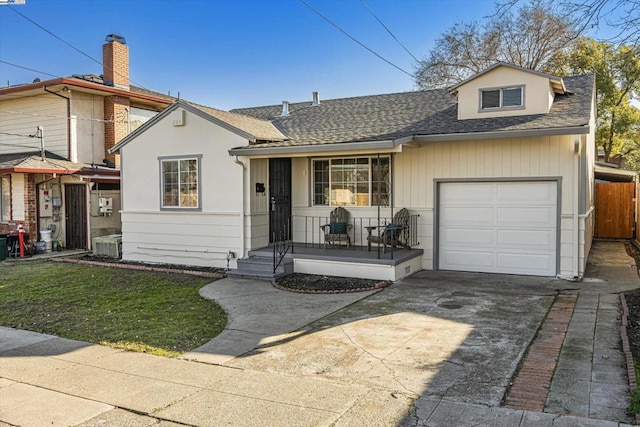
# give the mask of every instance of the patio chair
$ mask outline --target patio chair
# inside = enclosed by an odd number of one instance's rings
[[[322,225],[320,227],[324,233],[324,246],[337,244],[340,245],[345,244],[348,248],[350,245],[350,241],[349,232],[353,226],[353,225],[348,222],[349,216],[348,211],[341,207],[336,207],[330,214],[330,223]]]
[[[403,208],[394,215],[391,223],[381,226],[370,226],[366,227],[368,234],[367,238],[368,242],[368,251],[371,251],[371,243],[382,244],[383,246],[383,254],[388,246],[394,249],[399,246],[407,249],[411,249],[408,243],[409,237],[409,220],[410,216],[409,211],[405,208]],[[373,234],[373,231],[380,228],[379,235]]]

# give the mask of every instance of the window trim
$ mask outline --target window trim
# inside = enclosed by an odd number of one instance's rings
[[[160,194],[159,207],[160,211],[187,212],[198,212],[202,211],[202,175],[201,173],[202,169],[201,165],[203,156],[199,154],[197,155],[187,155],[165,156],[158,157],[159,175],[159,196]],[[183,160],[197,160],[197,207],[191,207],[169,206],[164,206],[164,183],[163,170],[162,166],[164,161],[180,161]]]
[[[506,86],[492,87],[487,87],[478,89],[478,112],[481,113],[488,112],[503,111],[520,110],[525,109],[525,101],[526,85],[510,85]],[[521,89],[521,105],[507,106],[503,106],[503,90],[511,90],[514,89]],[[489,91],[499,91],[499,100],[500,106],[496,107],[483,107],[483,101],[482,97],[484,92],[488,92]]]
[[[12,198],[11,194],[12,190],[12,179],[11,175],[7,174],[8,175],[0,175],[0,223],[9,223],[12,219]],[[2,215],[3,208],[2,203],[2,195],[3,197],[2,188],[2,179],[7,179],[9,187],[9,192],[8,196],[9,204],[8,212],[9,212],[8,218],[4,218]]]
[[[376,207],[377,205],[372,204],[373,196],[373,186],[372,173],[373,161],[378,159],[378,155],[354,155],[350,156],[340,156],[324,157],[310,158],[310,162],[309,166],[310,174],[309,186],[310,190],[310,207],[337,207],[339,206],[351,208],[367,208]],[[329,199],[329,204],[315,204],[315,163],[318,161],[329,161],[329,187],[331,193],[331,162],[334,160],[357,159],[363,158],[368,159],[368,186],[369,204],[364,206],[352,205],[354,206],[332,204],[332,198]],[[393,186],[393,157],[391,153],[380,154],[380,159],[387,158],[389,161],[389,184],[388,193],[389,201],[387,206],[391,206],[393,194],[391,190]]]

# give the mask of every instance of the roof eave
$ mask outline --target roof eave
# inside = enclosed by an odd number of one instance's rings
[[[64,85],[79,88],[107,93],[107,94],[118,95],[132,99],[168,105],[173,102],[167,99],[151,95],[99,84],[85,81],[74,78],[61,77],[55,79],[6,88],[0,90],[0,96],[19,93],[41,88]]]
[[[274,155],[297,154],[307,154],[348,151],[357,151],[381,149],[395,149],[398,145],[411,141],[403,138],[399,140],[362,141],[358,142],[333,143],[279,147],[256,147],[252,148],[242,147],[237,147],[229,150],[229,156],[255,156]]]
[[[25,173],[46,174],[50,174],[69,175],[77,173],[80,170],[76,169],[67,169],[45,168],[21,167],[11,167],[9,168],[0,168],[0,173]]]
[[[552,128],[517,130],[508,130],[484,132],[451,133],[447,134],[415,135],[413,138],[414,141],[420,143],[449,141],[472,140],[511,138],[539,136],[549,136],[587,134],[591,131],[588,124],[579,126]]]

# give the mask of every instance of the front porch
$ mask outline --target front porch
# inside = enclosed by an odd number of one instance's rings
[[[366,246],[352,246],[348,248],[335,246],[310,245],[302,243],[287,242],[289,248],[281,261],[293,268],[290,272],[383,280],[397,281],[422,269],[423,249],[401,249],[382,251],[381,246],[379,253],[375,245],[369,252]],[[254,277],[273,277],[279,275],[276,271],[279,256],[273,245],[249,251],[249,257],[243,260],[238,260],[238,270],[228,272],[234,275],[241,275],[245,272]],[[256,274],[260,270],[255,266],[261,266],[264,275]],[[287,268],[279,269],[281,275]]]

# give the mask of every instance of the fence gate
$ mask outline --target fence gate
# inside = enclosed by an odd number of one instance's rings
[[[635,182],[620,182],[618,183],[597,183],[595,186],[595,237],[604,238],[632,238],[634,227],[634,212]]]

